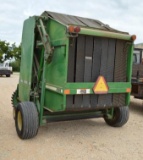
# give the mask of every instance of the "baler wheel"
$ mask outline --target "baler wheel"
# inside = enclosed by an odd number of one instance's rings
[[[38,119],[38,115],[36,107],[34,103],[32,102],[21,102],[23,103],[19,103],[16,109],[16,113],[15,122],[16,129],[18,136],[22,139],[29,139],[37,135],[39,124]]]
[[[119,108],[114,108],[113,118],[111,119],[109,119],[109,118],[105,116],[104,119],[107,124],[113,127],[120,127],[124,125],[126,122],[127,124],[127,122],[129,118],[129,107],[117,107]]]

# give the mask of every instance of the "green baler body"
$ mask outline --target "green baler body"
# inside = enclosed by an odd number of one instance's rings
[[[36,30],[36,26],[40,23],[38,21],[40,17],[31,17],[24,22],[22,41],[22,52],[21,61],[20,76],[18,88],[18,97],[19,101],[34,101],[37,107],[39,114],[40,124],[44,124],[44,120],[53,117],[59,117],[66,116],[66,114],[72,115],[72,113],[77,114],[82,118],[82,113],[91,115],[97,113],[101,110],[116,107],[114,103],[109,104],[102,106],[98,104],[92,107],[91,96],[102,96],[106,98],[110,97],[112,95],[112,100],[115,94],[115,99],[121,97],[118,95],[124,94],[124,105],[127,106],[129,105],[130,97],[130,93],[127,92],[127,89],[131,88],[131,67],[132,57],[133,43],[130,35],[123,33],[119,33],[115,31],[106,31],[89,27],[84,27],[80,26],[82,30],[75,36],[68,33],[67,28],[68,25],[61,23],[55,19],[49,17],[43,20],[45,28],[50,40],[50,44],[53,49],[52,58],[49,63],[45,58],[45,50],[43,45],[37,45],[40,40],[39,35]],[[97,79],[90,81],[75,80],[76,79],[75,75],[78,70],[75,72],[68,73],[70,69],[70,64],[72,68],[72,62],[70,62],[70,55],[72,58],[72,45],[74,45],[74,40],[76,39],[76,44],[80,43],[80,38],[82,42],[82,36],[88,36],[84,39],[88,39],[88,37],[93,37],[108,39],[108,46],[111,40],[118,41],[122,41],[127,44],[127,48],[126,64],[124,69],[126,73],[126,80],[124,81],[119,80],[115,81],[108,81],[105,76],[109,89],[108,93],[103,95],[96,95],[93,91],[93,87]],[[88,99],[89,105],[85,106],[81,104],[82,105],[74,105],[75,99],[84,101],[84,99]],[[37,74],[34,78],[34,68],[35,64],[34,57],[36,55],[39,64],[39,68],[37,70]],[[87,89],[89,91],[81,94],[77,91],[83,89]],[[70,74],[73,78],[74,76],[73,81],[69,80]],[[77,59],[74,59],[74,63],[78,63]],[[81,69],[80,68],[79,64],[73,64]],[[125,59],[124,54],[122,54],[122,59]],[[114,60],[115,69],[116,67],[116,61]],[[35,77],[38,77],[36,81],[34,81]],[[82,52],[82,48],[78,50],[81,50],[78,52]],[[116,49],[119,49],[117,45],[116,44]],[[68,89],[69,93],[65,93]],[[119,103],[117,106],[123,105]],[[72,40],[73,44],[70,44]],[[47,110],[48,114],[45,114]],[[92,43],[96,42],[94,40]],[[78,46],[76,46],[77,51]],[[104,76],[104,73],[101,75]],[[68,105],[71,103],[71,106]],[[79,62],[80,64],[80,57]]]

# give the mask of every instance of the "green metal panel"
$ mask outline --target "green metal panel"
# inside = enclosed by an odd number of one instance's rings
[[[34,36],[35,21],[35,17],[32,17],[26,20],[25,20],[23,29],[22,40],[22,49],[21,62],[20,71],[19,88],[19,97],[20,101],[28,101],[29,99],[30,92],[31,86],[32,68],[33,58],[34,40],[35,37]]]
[[[70,94],[68,95],[76,95],[77,93],[77,89],[89,89],[90,91],[91,92],[86,94],[94,94],[93,89],[93,85],[94,87],[95,83],[66,83],[66,85],[64,87],[51,84],[47,83],[46,86],[45,104],[49,104],[48,107],[50,110],[55,111],[64,111],[66,108],[66,95],[64,94],[64,90],[68,89],[70,90]],[[113,93],[119,94],[122,93],[126,93],[126,105],[128,105],[128,95],[130,95],[127,91],[126,92],[127,88],[131,88],[131,83],[129,82],[109,82],[107,83],[109,88],[108,94]]]
[[[132,62],[133,54],[133,50],[134,46],[133,43],[130,43],[129,45],[128,56],[127,61],[128,59],[127,68],[127,81],[130,82],[131,82],[132,68]]]
[[[93,85],[94,87],[95,83],[66,83],[65,87],[58,86],[50,84],[46,84],[46,89],[50,91],[52,91],[59,94],[64,94],[64,90],[69,89],[70,91],[71,96],[73,94],[77,94],[77,89],[89,89],[90,91],[91,92],[87,94],[94,94],[93,89]],[[131,83],[129,82],[108,82],[107,84],[109,88],[108,94],[109,93],[124,93],[128,92],[126,90],[127,88],[131,88]]]
[[[40,124],[44,123],[42,121],[43,114],[44,102],[46,97],[45,96],[45,74],[46,70],[45,69],[46,61],[44,60],[43,70],[42,81],[42,86],[41,93],[40,106]]]
[[[67,59],[68,51],[66,50],[66,46],[68,43],[68,38],[66,34],[66,27],[55,21],[51,19],[51,20],[48,21],[47,28],[47,32],[49,35],[51,42],[52,46],[54,49],[54,51],[52,61],[49,65],[47,62],[46,67],[46,76],[45,74],[46,81],[47,83],[51,83],[57,85],[63,86],[66,82],[67,72]],[[59,42],[63,42],[64,43],[59,43]]]
[[[55,47],[53,56],[52,61],[51,63],[46,65],[46,74],[45,79],[46,77],[46,82],[62,86],[64,85],[65,82],[66,84],[66,69],[67,71],[66,65],[67,61],[66,60],[66,47],[64,46],[57,46],[59,47]]]
[[[48,23],[46,25],[47,28],[46,29],[51,41],[51,44],[54,49],[53,56],[51,63],[46,63],[45,68],[45,79],[46,83],[49,83],[53,85],[57,85],[62,87],[66,84],[67,76],[67,58],[68,52],[67,48],[68,42],[68,38],[66,34],[66,27],[64,26],[52,19],[48,19]],[[48,109],[55,111],[59,111],[64,110],[64,95],[61,95],[46,89],[45,91],[44,100],[44,107],[46,107]]]
[[[48,90],[46,90],[45,95],[46,99],[45,97],[45,102],[46,106],[43,107],[45,107],[52,111],[64,111],[65,109],[64,102],[63,104],[64,100],[63,102],[64,96],[65,95],[58,94],[55,92]]]
[[[134,46],[133,43],[130,43],[128,53],[128,58],[127,71],[127,78],[128,82],[132,83],[131,82],[132,68],[132,62],[133,54],[133,50]],[[128,93],[126,97],[126,105],[129,105],[130,101],[130,93]]]
[[[105,37],[119,39],[126,40],[130,40],[131,42],[131,35],[119,33],[107,31],[100,30],[88,28],[81,28],[80,34],[82,34],[94,36]]]
[[[68,38],[66,34],[67,27],[64,25],[63,25],[60,23],[52,19],[48,19],[48,23],[46,24],[44,25],[46,25],[46,29],[49,36],[52,44],[53,44],[58,41],[62,44],[58,44],[60,45],[63,45],[63,40],[68,40]]]
[[[108,94],[109,93],[125,93],[127,88],[131,88],[131,84],[127,82],[108,82],[107,84],[109,88]],[[65,87],[65,89],[69,89],[73,90],[74,94],[76,94],[76,90],[79,89],[91,89],[91,94],[92,94],[94,93],[92,89],[95,84],[96,83],[67,83]]]

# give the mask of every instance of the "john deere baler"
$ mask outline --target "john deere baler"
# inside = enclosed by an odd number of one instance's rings
[[[131,83],[132,54],[133,46],[133,42],[136,38],[135,35],[132,36],[127,33],[116,30],[97,20],[90,19],[56,13],[46,11],[40,16],[31,17],[24,22],[22,40],[22,49],[20,73],[19,83],[12,97],[14,112],[14,116],[17,134],[22,139],[26,139],[34,137],[37,134],[39,125],[43,125],[47,122],[54,121],[68,120],[90,118],[99,117],[103,117],[108,125],[116,127],[123,126],[128,121],[129,113],[128,107],[130,99]]]

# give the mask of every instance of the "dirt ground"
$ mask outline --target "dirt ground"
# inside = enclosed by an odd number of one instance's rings
[[[16,88],[18,81],[18,74],[13,74],[10,78],[0,77],[0,160],[116,160],[139,160],[143,159],[143,101],[131,98],[130,113],[130,117],[128,123],[124,126],[120,128],[114,128],[107,126],[102,118],[73,121],[59,122],[50,123],[43,127],[40,127],[38,134],[35,138],[28,140],[23,140],[19,139],[16,133],[14,121],[12,117],[11,96],[13,92]]]

